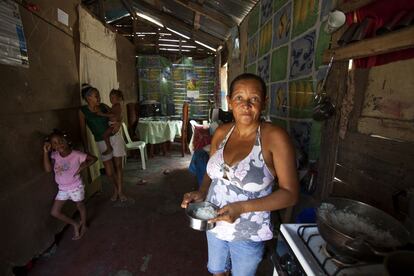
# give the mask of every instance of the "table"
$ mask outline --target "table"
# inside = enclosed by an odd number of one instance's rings
[[[140,118],[136,130],[136,134],[139,135],[141,141],[143,141],[148,144],[163,144],[164,153],[165,155],[165,142],[173,142],[176,136],[181,136],[182,120],[171,120],[167,117],[150,117],[148,118]],[[152,155],[152,147],[150,147],[151,151],[150,155]]]

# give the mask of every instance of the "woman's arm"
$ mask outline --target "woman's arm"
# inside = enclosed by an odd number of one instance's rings
[[[52,170],[52,166],[51,161],[49,155],[49,153],[51,149],[51,144],[48,142],[46,142],[43,147],[43,162],[44,170],[47,172],[51,172]]]
[[[110,118],[111,118],[115,116],[113,113],[104,113],[100,111],[99,110],[96,114],[99,116]]]
[[[193,201],[197,202],[205,200],[209,190],[211,182],[211,178],[209,177],[207,173],[205,173],[202,183],[198,191],[195,191],[184,194],[183,200],[181,204],[181,208],[186,208],[188,204],[189,203]],[[211,156],[217,151],[219,143],[220,143],[223,137],[223,133],[225,133],[223,129],[223,127],[218,127],[220,128],[217,128],[212,138],[210,150],[210,156]]]
[[[246,201],[234,202],[222,208],[218,212],[220,216],[212,221],[224,220],[233,223],[242,213],[258,211],[270,211],[282,209],[292,206],[296,203],[298,199],[299,187],[295,162],[295,155],[294,148],[287,133],[280,129],[276,129],[272,127],[266,135],[269,135],[262,141],[268,143],[272,158],[274,170],[275,170],[279,185],[278,189],[269,195],[261,198]]]

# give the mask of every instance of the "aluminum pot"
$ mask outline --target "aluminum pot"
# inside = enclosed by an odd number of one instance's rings
[[[343,198],[331,198],[324,201],[317,210],[316,215],[318,228],[321,235],[324,239],[337,253],[357,259],[366,261],[377,260],[384,257],[391,252],[408,244],[410,237],[409,233],[400,222],[384,212],[367,204],[354,200]],[[356,225],[359,221],[359,217],[375,226],[382,233],[389,233],[393,241],[392,245],[379,242],[373,234],[354,231],[349,226]],[[337,215],[339,211],[348,214],[357,215],[353,217],[349,216],[350,221],[346,223],[335,223],[330,219],[333,215]]]
[[[210,223],[206,220],[200,219],[195,216],[195,212],[200,208],[207,207],[213,207],[214,211],[220,209],[215,205],[209,202],[200,202],[196,203],[189,203],[185,211],[187,216],[189,220],[189,225],[192,229],[202,231],[206,231],[211,229],[215,227],[215,223]]]

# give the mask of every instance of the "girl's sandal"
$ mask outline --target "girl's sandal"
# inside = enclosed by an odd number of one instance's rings
[[[120,195],[119,197],[121,202],[126,202],[128,200],[126,196],[124,195]]]
[[[115,202],[117,200],[118,196],[118,194],[115,194],[111,196],[110,200],[113,202]]]

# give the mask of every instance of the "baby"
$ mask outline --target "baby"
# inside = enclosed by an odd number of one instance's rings
[[[119,125],[122,121],[122,107],[121,103],[123,100],[123,95],[121,91],[120,90],[112,89],[109,96],[110,96],[110,101],[112,105],[112,107],[110,108],[108,113],[96,112],[100,116],[108,117],[109,119],[109,126],[104,133],[103,136],[106,146],[106,150],[101,154],[105,155],[110,154],[113,150],[113,149],[110,143],[110,137],[118,131],[118,128],[115,129],[114,125],[115,123],[119,123]]]

